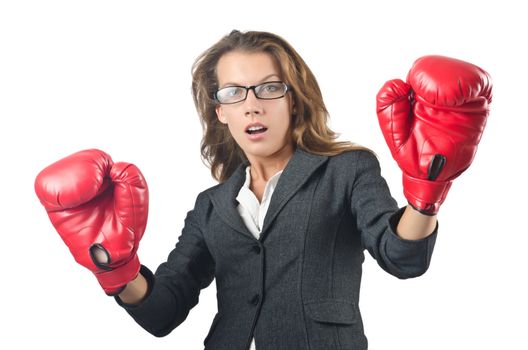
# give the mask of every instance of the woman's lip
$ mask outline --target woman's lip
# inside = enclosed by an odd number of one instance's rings
[[[247,135],[249,139],[253,141],[262,139],[266,133],[267,132],[267,128],[266,130],[260,133],[252,134],[246,132]]]
[[[245,130],[247,131],[245,132],[247,132],[249,128],[254,127],[260,127],[267,128],[266,126],[262,124],[257,122],[258,123],[252,123],[248,125],[247,126]]]

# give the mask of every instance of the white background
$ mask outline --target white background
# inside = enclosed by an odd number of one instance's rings
[[[527,349],[528,309],[526,280],[528,233],[525,222],[527,189],[526,102],[527,61],[525,11],[507,1],[364,1],[344,6],[345,2],[229,1],[2,1],[0,7],[0,134],[1,295],[1,349],[43,347],[87,349],[113,348],[200,349],[216,310],[215,282],[200,295],[200,301],[183,324],[165,338],[155,338],[140,328],[112,299],[105,296],[92,274],[76,264],[50,223],[33,190],[33,179],[43,167],[75,151],[95,147],[107,151],[117,161],[130,161],[139,166],[149,182],[151,201],[148,227],[139,251],[141,261],[154,270],[166,257],[181,232],[183,220],[199,192],[215,184],[199,156],[201,129],[190,92],[192,63],[199,54],[233,29],[271,31],[284,37],[298,50],[318,78],[331,116],[331,128],[341,134],[341,140],[351,140],[372,148],[379,156],[383,174],[400,205],[406,204],[401,189],[401,174],[382,138],[375,113],[375,95],[385,80],[405,76],[413,61],[424,54],[442,54],[473,62],[490,72],[494,82],[494,98],[488,123],[472,167],[456,180],[439,215],[440,231],[429,271],[417,279],[399,280],[383,271],[367,253],[360,304],[371,349]]]

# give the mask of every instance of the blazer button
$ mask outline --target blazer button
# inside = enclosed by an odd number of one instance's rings
[[[257,294],[250,300],[250,304],[255,305],[255,306],[258,305],[258,304],[260,300],[260,296],[261,295]]]
[[[261,250],[261,247],[259,245],[255,245],[253,246],[253,250],[256,254],[260,254]]]

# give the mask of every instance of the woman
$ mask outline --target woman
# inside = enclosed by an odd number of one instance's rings
[[[182,234],[166,262],[160,265],[154,274],[145,266],[140,266],[136,251],[146,224],[148,201],[146,184],[140,172],[132,165],[113,163],[106,153],[94,150],[79,152],[48,167],[37,177],[36,189],[52,220],[79,262],[94,272],[103,288],[146,330],[157,336],[165,336],[185,320],[191,308],[197,304],[200,291],[216,279],[218,311],[203,344],[208,349],[367,349],[367,342],[358,305],[364,248],[368,250],[384,270],[399,278],[415,277],[424,273],[429,265],[438,229],[436,215],[453,179],[468,167],[476,151],[491,98],[491,85],[485,72],[467,63],[442,57],[428,57],[416,63],[408,78],[409,84],[398,81],[389,81],[378,94],[378,114],[381,126],[392,153],[404,173],[404,190],[410,205],[399,209],[380,173],[378,161],[370,150],[345,142],[335,142],[336,134],[327,127],[327,112],[315,77],[297,52],[283,39],[271,33],[233,31],[201,55],[193,66],[193,96],[204,130],[202,154],[219,184],[198,194],[194,209],[188,212]],[[73,167],[83,170],[73,178],[97,178],[97,186],[66,186],[63,171],[71,175]],[[86,235],[86,221],[93,222],[94,210],[100,223]],[[60,194],[75,193],[75,204],[65,205]],[[67,207],[79,207],[84,216],[74,218]],[[449,71],[462,74],[465,80],[454,83]],[[426,79],[429,87],[435,81],[437,90],[432,92],[423,87]],[[101,173],[111,178],[113,186],[103,181]],[[458,136],[449,135],[450,128],[458,128]],[[450,121],[448,113],[456,113],[456,121]],[[433,103],[429,98],[431,92],[437,97]],[[411,105],[415,119],[409,118]]]

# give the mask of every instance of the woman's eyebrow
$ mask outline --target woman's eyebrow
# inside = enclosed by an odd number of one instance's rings
[[[275,73],[268,75],[260,80],[259,83],[260,83],[264,82],[270,78],[275,76],[276,77],[280,79],[279,75]],[[244,86],[243,84],[232,82],[223,83],[221,87],[229,86]]]

